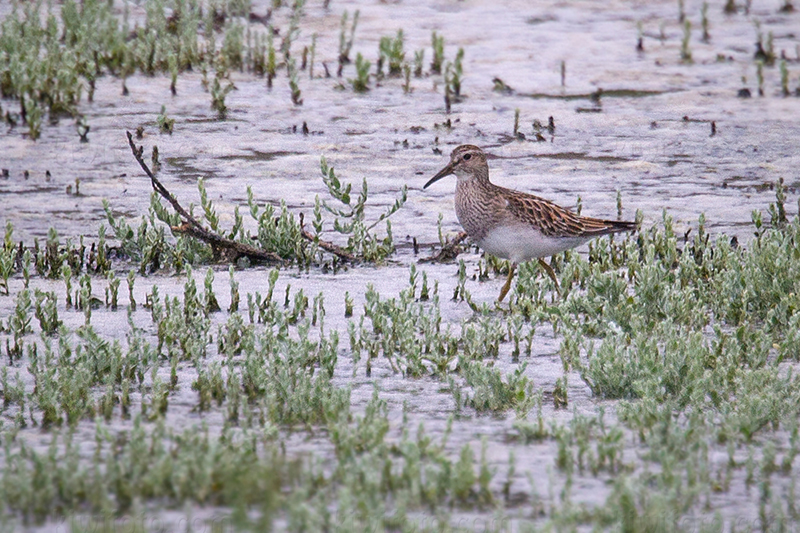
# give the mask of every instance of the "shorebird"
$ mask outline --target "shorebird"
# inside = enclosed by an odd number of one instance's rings
[[[453,150],[449,164],[430,179],[423,188],[451,174],[456,174],[455,210],[458,220],[469,237],[485,252],[511,261],[508,276],[497,301],[502,301],[508,292],[517,264],[536,258],[554,282],[558,290],[558,281],[552,269],[543,259],[583,244],[596,237],[615,233],[636,230],[636,222],[606,220],[580,216],[545,199],[526,193],[497,186],[490,182],[486,155],[478,146],[462,145]]]

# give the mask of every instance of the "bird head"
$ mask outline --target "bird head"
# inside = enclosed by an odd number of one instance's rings
[[[488,168],[485,154],[479,147],[472,145],[462,145],[455,148],[452,152],[449,164],[441,170],[426,183],[423,188],[426,188],[435,182],[449,175],[454,174],[460,179],[467,179],[475,176]]]

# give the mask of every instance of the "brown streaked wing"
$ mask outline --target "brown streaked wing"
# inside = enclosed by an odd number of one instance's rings
[[[508,211],[511,216],[532,225],[540,230],[545,236],[558,237],[597,236],[635,230],[637,226],[635,222],[615,221],[580,216],[545,199],[531,195],[508,189],[503,189],[503,195],[508,203]]]
[[[606,226],[597,226],[594,222],[603,222],[596,219],[588,219],[580,217],[574,213],[547,200],[535,196],[508,190],[504,196],[508,203],[508,210],[510,214],[519,220],[534,226],[542,232],[545,236],[556,237],[580,236],[586,233],[601,233]],[[588,228],[585,222],[590,222]]]

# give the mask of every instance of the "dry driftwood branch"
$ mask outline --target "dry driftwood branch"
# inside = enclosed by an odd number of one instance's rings
[[[150,178],[153,189],[169,202],[184,222],[181,226],[171,227],[172,231],[189,235],[210,244],[215,251],[227,251],[237,257],[245,256],[255,260],[277,263],[283,263],[282,259],[276,254],[256,247],[229,239],[207,229],[179,204],[177,200],[156,178],[143,159],[143,147],[136,147],[131,132],[126,132],[133,155],[145,173]]]
[[[439,252],[427,258],[420,260],[421,263],[440,262],[445,262],[454,259],[460,252],[460,244],[468,237],[467,233],[462,231],[454,239],[443,246]]]
[[[324,250],[335,255],[340,258],[352,262],[357,262],[357,257],[347,251],[343,248],[333,243],[327,241],[319,240],[311,233],[305,229],[303,215],[301,212],[300,217],[301,234],[303,238],[312,242],[316,241],[318,246]]]
[[[174,232],[192,236],[210,244],[215,252],[224,251],[231,253],[236,257],[245,256],[252,259],[277,263],[284,262],[277,254],[246,244],[231,240],[207,229],[179,204],[176,198],[162,185],[149,168],[142,157],[143,147],[136,147],[131,132],[126,132],[134,156],[146,175],[150,178],[153,189],[169,202],[183,220],[183,225],[170,228]],[[309,241],[314,242],[322,249],[342,259],[352,262],[358,261],[356,257],[339,246],[327,241],[319,240],[302,226],[302,213],[301,216],[301,231],[302,237]]]

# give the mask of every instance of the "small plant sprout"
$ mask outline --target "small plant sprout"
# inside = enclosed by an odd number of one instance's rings
[[[228,80],[225,86],[222,85],[220,76],[215,76],[211,88],[211,108],[217,112],[218,119],[222,120],[226,118],[228,110],[225,100],[227,96],[235,87],[233,83]]]
[[[7,329],[11,332],[14,342],[14,346],[9,348],[8,339],[6,342],[6,348],[10,363],[13,364],[15,360],[22,357],[24,345],[23,337],[32,332],[30,310],[31,312],[31,293],[29,289],[25,288],[19,292],[16,299],[14,311],[7,321]]]
[[[313,79],[314,75],[314,67],[316,52],[316,44],[318,35],[316,32],[312,34],[312,42],[310,48],[310,57],[308,65],[309,73],[309,79]]]
[[[203,310],[206,315],[220,311],[221,309],[213,289],[214,273],[213,269],[208,268],[204,279]]]
[[[17,249],[13,246],[3,245],[5,246],[0,247],[0,289],[2,289],[2,293],[8,296],[9,294],[9,289],[8,280],[14,269],[17,255]],[[10,227],[12,223],[8,222],[8,227]]]
[[[289,85],[291,93],[291,100],[295,106],[299,106],[303,104],[302,94],[298,82],[298,73],[294,58],[290,58],[287,65],[289,76]]]
[[[272,27],[268,27],[267,53],[266,66],[267,84],[267,88],[271,89],[273,85],[273,80],[276,76],[277,66],[276,51],[274,45],[274,40]]]
[[[239,288],[239,284],[235,277],[235,270],[232,264],[229,269],[230,286],[231,294],[231,302],[230,306],[228,310],[229,313],[234,313],[238,312],[239,308],[240,297]]]
[[[348,79],[348,81],[353,88],[354,92],[362,93],[369,90],[369,71],[371,66],[370,62],[364,59],[360,52],[356,57],[356,61],[355,65],[356,69],[356,78]]]
[[[107,290],[107,300],[106,304],[112,311],[116,311],[118,307],[119,286],[122,281],[117,277],[113,271],[109,270],[107,274],[108,287]]]
[[[170,89],[172,96],[177,96],[177,87],[176,87],[178,75],[178,70],[177,57],[174,55],[170,55],[168,61],[171,81],[170,85]]]
[[[427,273],[423,270],[422,287],[421,285],[419,300],[424,303],[430,299],[430,292],[428,284]]]
[[[129,298],[129,307],[131,311],[135,311],[137,306],[136,301],[134,297],[134,288],[136,273],[134,270],[129,270],[126,280],[127,281]]]
[[[756,63],[756,71],[758,87],[758,92],[759,96],[764,96],[764,77],[763,72],[764,62],[759,59]]]
[[[776,60],[776,56],[774,48],[774,41],[773,34],[771,31],[767,33],[766,43],[765,43],[760,21],[756,19],[753,22],[756,32],[756,51],[754,55],[755,60],[762,62],[768,66],[772,66]]]
[[[291,50],[291,45],[296,40],[300,33],[300,21],[303,15],[305,0],[295,0],[292,5],[292,11],[289,23],[289,27],[281,44],[281,50],[284,55],[284,61],[288,69]]]
[[[425,50],[421,49],[415,52],[414,57],[414,78],[422,78],[423,74],[424,54]]]
[[[91,275],[83,274],[80,279],[79,307],[83,309],[85,320],[85,326],[89,326],[91,322],[92,310],[95,305],[95,299],[92,294]]]
[[[161,133],[165,133],[172,134],[175,122],[175,119],[169,118],[167,115],[165,104],[161,106],[161,111],[157,118],[157,124]]]
[[[353,317],[353,300],[348,291],[345,294],[345,310],[344,314],[345,318]]]
[[[151,163],[153,172],[158,172],[161,167],[159,157],[159,152],[158,147],[154,144],[151,154]],[[79,194],[78,189],[78,184],[76,178],[76,184],[75,193],[76,197]]]
[[[566,374],[557,380],[553,391],[553,397],[554,407],[557,409],[562,409],[568,407],[567,379]]]
[[[464,49],[459,47],[450,73],[450,83],[453,93],[458,101],[460,100],[461,94],[461,87],[463,76],[463,65]]]
[[[56,334],[62,322],[58,319],[57,304],[57,298],[54,292],[43,292],[36,288],[34,292],[35,298],[35,315],[39,322],[41,329],[44,334],[52,336]]]
[[[405,58],[405,53],[403,49],[404,41],[403,29],[399,29],[394,40],[390,37],[382,37],[379,46],[379,71],[382,70],[380,66],[385,59],[388,69],[388,76],[393,77],[401,77],[403,65]]]
[[[445,112],[446,114],[450,114],[451,110],[452,94],[452,90],[450,80],[450,75],[449,70],[451,69],[451,65],[452,64],[448,63],[445,72],[445,90],[444,94]],[[450,123],[448,118],[447,124]]]
[[[72,270],[69,264],[63,264],[60,271],[60,275],[65,284],[65,291],[66,295],[65,302],[66,308],[69,309],[73,307],[72,294]]]
[[[29,289],[30,279],[30,275],[32,263],[32,253],[29,249],[24,251],[22,258],[22,263],[23,285],[25,289]],[[55,277],[57,271],[51,270],[51,271]]]
[[[38,140],[41,134],[41,124],[43,112],[41,108],[36,101],[29,98],[28,100],[23,99],[21,102],[21,108],[24,110],[23,117],[29,128],[28,135],[31,140]]]
[[[346,9],[342,15],[340,29],[339,48],[338,61],[339,65],[337,73],[340,78],[342,75],[344,65],[350,63],[349,55],[353,45],[354,37],[358,22],[360,12],[357,9],[353,17],[352,25],[350,26],[349,37],[347,33],[348,13]]]
[[[708,3],[704,1],[701,10],[702,39],[701,37],[702,42],[706,43],[710,43],[709,23],[708,18]]]
[[[780,67],[781,85],[782,91],[782,95],[785,97],[790,95],[789,84],[789,72],[787,66],[786,60],[781,60]]]
[[[767,35],[766,53],[767,57],[767,62],[766,60],[767,65],[772,66],[776,60],[776,56],[774,48],[774,41],[773,32],[769,31]]]
[[[405,94],[409,94],[411,91],[410,83],[411,77],[411,67],[409,63],[405,62],[403,65],[403,73],[404,77],[403,90]]]
[[[438,36],[436,32],[433,30],[431,39],[433,52],[433,59],[430,65],[431,73],[434,74],[441,74],[444,61],[444,36]]]
[[[683,35],[681,43],[681,61],[685,63],[692,63],[692,53],[690,48],[691,30],[691,23],[688,19],[684,21],[683,28]]]

